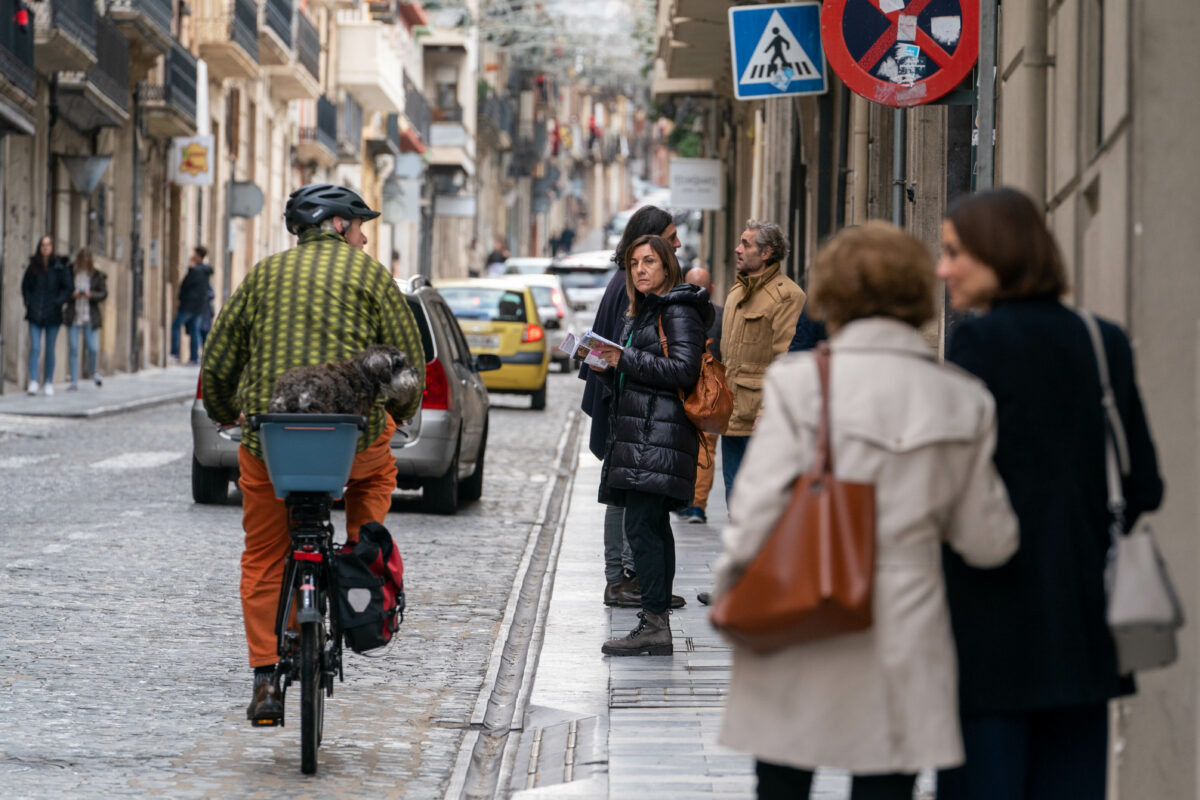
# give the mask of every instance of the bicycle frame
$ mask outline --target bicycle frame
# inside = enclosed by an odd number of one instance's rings
[[[329,634],[323,659],[324,685],[327,697],[333,694],[333,675],[343,680],[341,633],[337,593],[333,589],[333,578],[330,560],[333,554],[334,529],[330,521],[330,511],[333,499],[326,493],[298,492],[289,495],[285,502],[288,512],[288,525],[292,546],[286,561],[276,618],[277,651],[280,657],[275,680],[282,680],[281,691],[294,680],[297,666],[294,656],[299,636],[298,631],[288,628],[294,608],[296,624],[324,621],[327,610]]]

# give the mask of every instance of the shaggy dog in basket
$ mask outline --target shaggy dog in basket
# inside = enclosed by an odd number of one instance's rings
[[[401,406],[408,405],[421,388],[419,376],[404,353],[393,346],[374,344],[350,360],[295,368],[282,374],[277,381],[269,405],[270,413],[350,414],[368,416],[378,397],[382,394],[388,402]]]

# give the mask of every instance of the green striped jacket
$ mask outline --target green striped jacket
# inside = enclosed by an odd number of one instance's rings
[[[201,376],[206,412],[216,423],[235,423],[240,412],[249,415],[267,412],[269,399],[278,376],[292,368],[350,359],[373,343],[393,345],[406,354],[424,379],[425,357],[417,324],[403,296],[386,268],[334,232],[311,230],[302,234],[296,247],[264,259],[255,266],[221,310],[208,337],[204,351]],[[360,453],[381,434],[385,425],[385,410],[382,398],[371,413],[368,429],[357,445]],[[409,419],[419,410],[420,394],[408,407],[387,409],[398,422]],[[257,457],[263,457],[257,436],[246,432],[241,443]]]

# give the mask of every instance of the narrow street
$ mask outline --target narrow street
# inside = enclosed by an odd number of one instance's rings
[[[556,447],[577,411],[582,384],[571,375],[552,374],[547,410],[530,411],[525,398],[493,398],[484,498],[449,518],[422,514],[413,496],[398,491],[388,524],[405,555],[408,612],[398,640],[376,661],[348,653],[345,679],[328,702],[320,771],[312,780],[300,775],[299,718],[290,695],[288,727],[253,731],[244,720],[250,687],[238,592],[241,533],[237,493],[222,507],[193,505],[189,492],[190,434],[187,402],[91,420],[4,417],[0,422],[0,496],[4,496],[3,560],[5,609],[0,624],[0,780],[6,798],[58,797],[433,798],[444,795],[485,676],[519,564],[552,474]]]

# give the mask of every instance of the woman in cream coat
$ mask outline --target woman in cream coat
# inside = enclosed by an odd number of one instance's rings
[[[1017,525],[992,461],[996,430],[993,400],[979,381],[957,368],[941,365],[916,328],[933,317],[934,267],[925,246],[889,223],[874,222],[841,232],[820,256],[814,270],[812,303],[831,330],[831,430],[835,472],[841,479],[875,485],[877,551],[872,628],[759,655],[736,646],[721,743],[753,754],[758,761],[759,798],[806,797],[815,767],[845,768],[855,776],[852,799],[911,798],[916,772],[963,762],[957,705],[957,671],[941,567],[943,542],[977,567],[1003,564],[1018,547]],[[811,352],[780,357],[766,375],[763,408],[731,501],[731,519],[717,571],[717,595],[729,590],[756,555],[785,509],[795,479],[812,466],[820,404],[818,373]]]

